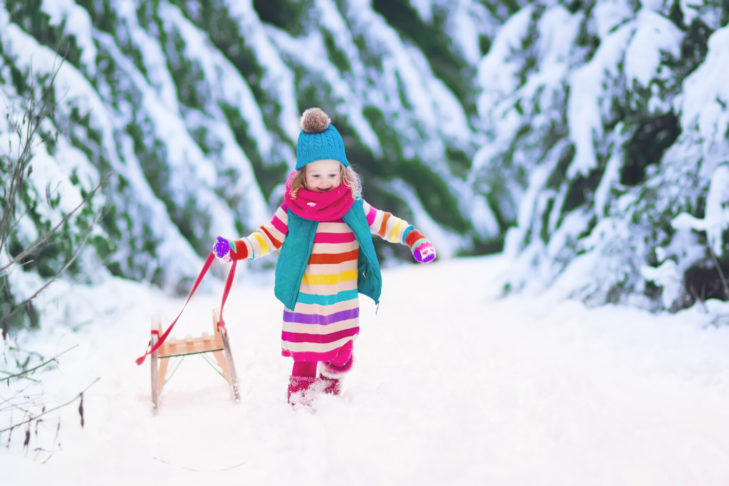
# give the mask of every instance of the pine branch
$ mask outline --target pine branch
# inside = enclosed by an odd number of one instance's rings
[[[110,178],[111,174],[109,174],[100,182],[96,186],[82,201],[59,221],[56,225],[41,236],[29,247],[23,250],[23,251],[2,267],[0,267],[0,274],[4,273],[8,268],[15,264],[17,264],[24,258],[30,254],[36,249],[46,242],[49,238],[65,225],[72,216],[87,204],[90,199],[96,194],[105,182]]]
[[[716,267],[721,281],[723,286],[725,299],[729,301],[729,286],[722,270],[719,262],[710,245],[707,245],[711,257]]]
[[[19,304],[14,307],[7,315],[3,317],[3,323],[7,322],[26,305],[33,301],[36,297],[53,283],[75,260],[91,234],[91,230],[98,220],[100,216],[100,213],[93,222],[95,223],[91,225],[80,244],[76,247],[72,255],[58,271],[29,297]]]
[[[17,378],[24,377],[24,375],[30,374],[52,362],[57,361],[56,359],[79,346],[75,345],[71,347],[49,359],[31,368],[22,371],[22,372],[14,374],[10,374],[2,378],[0,378],[0,382],[4,381],[8,381],[12,379]],[[0,370],[0,372],[8,374],[8,372]]]
[[[4,197],[6,202],[0,221],[0,253],[7,242],[11,220],[15,215],[17,194],[23,185],[26,171],[30,166],[33,155],[32,151],[33,145],[42,122],[48,115],[53,113],[54,109],[47,89],[42,89],[41,101],[31,98],[25,108],[25,113],[23,117],[23,128],[17,127],[16,132],[22,143],[22,147],[15,161],[10,180],[10,186]],[[63,59],[59,64],[53,68],[52,73],[48,82],[48,86],[53,86],[62,65]]]

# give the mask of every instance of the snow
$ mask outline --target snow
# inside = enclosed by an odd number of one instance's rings
[[[160,99],[162,105],[174,113],[180,110],[177,90],[164,53],[162,46],[155,35],[141,28],[138,22],[136,13],[137,7],[131,2],[120,2],[115,13],[124,26],[126,30],[119,30],[116,35],[125,38],[125,43],[136,47],[145,54],[139,60],[143,65],[145,76],[149,81],[149,90],[156,97]],[[137,82],[137,86],[144,86],[144,83]]]
[[[487,26],[483,25],[487,20],[483,6],[470,2],[459,1],[452,11],[451,17],[448,21],[447,31],[455,46],[457,46],[462,56],[468,61],[469,65],[476,65],[482,56],[479,40],[480,30],[486,31]]]
[[[590,61],[581,67],[573,71],[570,76],[570,96],[568,104],[568,122],[571,140],[575,143],[576,153],[567,173],[568,178],[573,178],[579,175],[585,175],[598,166],[595,150],[595,140],[603,137],[601,109],[601,103],[606,84],[610,82],[610,78],[616,76],[615,72],[632,34],[633,29],[629,26],[622,26],[602,40],[600,46]]]
[[[729,165],[720,165],[712,176],[706,200],[705,216],[702,220],[684,212],[678,215],[672,222],[672,226],[678,230],[690,230],[706,232],[708,243],[713,253],[718,256],[723,256],[724,250],[723,235],[729,225]]]
[[[726,71],[726,66],[729,59],[729,25],[714,32],[709,39],[709,48],[705,61],[685,80],[683,94],[678,99],[682,127],[696,127],[696,137],[711,146],[717,143],[724,159],[726,151],[726,134],[729,129],[729,114],[725,108],[729,99],[729,88],[726,83],[715,81],[724,78]]]
[[[274,98],[281,109],[281,113],[279,117],[280,125],[291,141],[296,140],[299,132],[298,120],[300,115],[296,100],[294,75],[273,45],[267,34],[250,1],[226,0],[225,7],[230,12],[231,18],[237,21],[241,32],[246,32],[245,41],[247,46],[255,52],[257,61],[261,63],[261,67],[264,71],[263,77],[260,82],[261,87],[272,93]]]
[[[420,17],[424,22],[429,23],[432,21],[433,13],[433,4],[432,0],[411,0],[410,3],[411,8],[415,9]]]
[[[597,189],[596,189],[594,198],[595,204],[595,212],[598,217],[605,215],[608,210],[612,197],[612,191],[619,184],[620,176],[619,170],[622,163],[622,150],[617,150],[607,161],[604,174]]]
[[[96,62],[97,50],[92,38],[92,33],[93,29],[89,15],[86,9],[79,7],[76,3],[71,0],[43,0],[41,4],[41,8],[44,13],[48,14],[51,25],[58,25],[65,21],[66,24],[74,36],[76,42],[81,52],[81,61],[85,69],[90,73],[95,74],[96,70]]]
[[[443,260],[427,265],[407,265],[384,270],[383,299],[377,314],[370,300],[362,299],[361,334],[355,345],[356,362],[340,397],[321,396],[311,409],[287,405],[285,393],[291,360],[279,356],[280,305],[273,297],[270,274],[237,279],[224,313],[241,386],[241,402],[232,403],[228,386],[198,357],[187,357],[162,392],[159,413],[152,414],[149,389],[149,360],[140,367],[133,364],[146,345],[151,315],[159,313],[168,324],[182,306],[182,300],[168,298],[145,286],[116,279],[94,289],[57,283],[59,295],[73,289],[76,301],[60,300],[48,310],[67,317],[68,323],[22,339],[22,344],[51,355],[77,345],[43,376],[48,406],[68,400],[99,377],[84,396],[85,428],[80,428],[76,403],[61,410],[60,447],[54,443],[55,419],[49,419],[31,443],[44,451],[24,451],[16,439],[0,453],[2,476],[26,485],[45,484],[202,484],[211,481],[234,484],[639,484],[644,485],[727,484],[729,475],[729,327],[708,325],[716,316],[727,312],[726,304],[714,302],[675,314],[651,314],[631,308],[610,306],[590,309],[576,302],[524,297],[499,298],[499,281],[512,262],[500,256]],[[219,303],[219,293],[196,295],[172,334],[180,338],[210,328],[210,309]],[[11,420],[5,411],[0,428]]]
[[[512,61],[513,54],[518,51],[518,46],[522,44],[528,30],[533,8],[525,7],[507,20],[495,36],[490,51],[480,62],[477,67],[478,83],[482,91],[479,97],[478,104],[479,116],[484,119],[492,118],[490,111],[502,99],[518,87],[518,63]]]
[[[665,259],[661,265],[657,267],[643,266],[641,269],[641,273],[647,281],[651,281],[662,288],[661,298],[665,308],[669,308],[677,301],[681,298],[683,290],[682,274],[679,270],[676,262],[670,259]]]
[[[570,179],[580,174],[585,175],[598,166],[595,151],[595,141],[604,137],[602,126],[604,114],[608,110],[603,106],[610,103],[603,98],[610,98],[604,94],[606,86],[616,83],[618,66],[624,62],[624,75],[629,88],[634,84],[649,86],[652,80],[668,78],[674,74],[664,72],[661,55],[679,56],[682,33],[669,21],[656,13],[646,10],[641,11],[635,19],[628,22],[621,20],[626,13],[623,8],[612,11],[620,2],[602,2],[601,9],[611,11],[596,16],[600,23],[597,28],[602,41],[592,60],[572,73],[570,81],[569,118],[570,136],[576,146],[576,154],[567,174]],[[650,105],[654,110],[659,108],[659,96],[655,96]]]
[[[346,118],[356,131],[362,142],[376,154],[383,154],[377,135],[362,114],[364,107],[361,79],[351,80],[342,74],[333,63],[323,61],[328,58],[323,35],[320,31],[313,31],[305,37],[295,38],[283,31],[271,28],[268,33],[277,48],[305,66],[307,70],[331,87],[331,92],[328,96],[333,100],[331,104],[335,115],[334,123],[338,119]],[[350,32],[344,30],[344,20],[337,14],[329,10],[326,4],[316,5],[322,20],[322,26],[331,28],[330,33],[338,39],[337,44],[344,53],[348,55],[347,60],[356,72],[362,73],[364,68],[360,59],[353,57],[354,43]],[[300,129],[298,115],[290,126],[296,129],[296,135]]]
[[[625,53],[625,74],[628,79],[635,79],[644,87],[650,86],[652,81],[669,77],[674,74],[670,72],[663,73],[661,57],[669,53],[673,59],[680,58],[681,43],[683,39],[683,34],[671,21],[656,13],[646,10],[641,10],[636,18],[637,29]]]
[[[350,23],[349,27],[355,35],[365,32],[368,49],[378,53],[382,56],[378,88],[388,90],[390,106],[382,106],[384,114],[394,110],[400,116],[393,116],[392,122],[405,142],[412,144],[414,148],[421,147],[421,156],[426,159],[434,157],[430,147],[436,138],[451,137],[456,143],[466,143],[472,132],[463,109],[455,101],[455,97],[448,89],[443,82],[434,76],[427,61],[422,53],[413,46],[403,41],[397,31],[392,28],[383,17],[376,13],[366,1],[357,0],[347,3],[345,15]],[[424,137],[413,128],[408,131],[407,124],[422,126],[428,135]],[[405,111],[412,112],[414,121],[398,120]],[[352,99],[346,99],[344,105],[351,103]],[[412,131],[412,141],[408,135]]]
[[[713,29],[719,28],[722,24],[723,10],[725,6],[712,2],[707,2],[703,0],[679,0],[679,4],[684,17],[683,21],[685,25],[689,25],[698,19]]]
[[[601,40],[605,40],[618,26],[630,19],[633,15],[633,10],[629,0],[605,0],[598,2],[595,6],[595,11],[593,15],[595,22],[595,29],[598,36]]]
[[[579,32],[579,23],[583,20],[582,15],[572,15],[561,4],[547,9],[538,24],[539,33],[537,44],[539,55],[538,63],[543,70],[555,69],[561,72],[566,69],[572,50],[569,46],[574,44]]]

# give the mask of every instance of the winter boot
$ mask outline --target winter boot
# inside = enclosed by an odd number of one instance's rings
[[[335,395],[339,395],[341,391],[341,383],[340,379],[334,378],[330,378],[323,375],[320,378],[323,388],[323,393],[328,394]]]
[[[322,363],[322,369],[320,373],[320,378],[324,385],[323,392],[328,394],[337,395],[341,394],[341,380],[351,369],[353,365],[353,358],[351,355],[349,359],[344,365],[338,366],[330,362]]]
[[[301,376],[292,376],[290,378],[288,387],[287,398],[289,404],[294,405],[300,404],[303,405],[310,405],[313,399],[313,392],[312,385],[318,381],[315,377]]]
[[[315,361],[294,361],[292,371],[289,382],[287,397],[290,404],[294,405],[298,404],[311,405],[315,391],[313,386],[317,381],[316,376],[318,363]]]

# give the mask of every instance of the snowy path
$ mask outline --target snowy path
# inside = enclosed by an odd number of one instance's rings
[[[522,298],[497,300],[491,283],[502,262],[494,258],[476,258],[385,270],[383,299],[377,316],[369,300],[362,299],[361,334],[355,345],[356,364],[342,397],[320,397],[314,413],[286,405],[285,390],[291,360],[279,357],[280,305],[274,300],[270,281],[252,287],[253,273],[240,276],[225,312],[243,395],[239,404],[231,403],[227,385],[201,359],[187,358],[162,393],[161,410],[153,417],[149,399],[149,361],[139,368],[133,361],[144,348],[151,314],[159,311],[167,324],[181,307],[181,300],[165,299],[155,292],[122,282],[88,297],[92,308],[105,311],[107,323],[82,327],[83,344],[64,359],[46,393],[61,402],[100,376],[85,398],[86,426],[81,430],[75,410],[64,410],[61,446],[44,466],[26,459],[21,448],[0,451],[0,464],[4,484],[177,484],[263,484],[574,485],[729,485],[729,327],[707,328],[698,309],[671,316],[655,316],[635,310],[609,307],[589,310],[576,303],[551,305]],[[217,296],[196,296],[178,327],[176,336],[208,329]],[[57,352],[79,342],[79,335],[59,330],[46,347]]]

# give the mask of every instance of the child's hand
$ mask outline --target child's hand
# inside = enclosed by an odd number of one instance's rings
[[[416,246],[413,250],[413,255],[416,261],[420,263],[426,263],[430,262],[435,259],[436,255],[436,251],[434,247],[430,241],[424,240]]]
[[[228,240],[218,236],[217,238],[217,242],[214,244],[213,251],[215,255],[220,261],[224,263],[228,263],[232,261],[231,252],[231,246]]]

